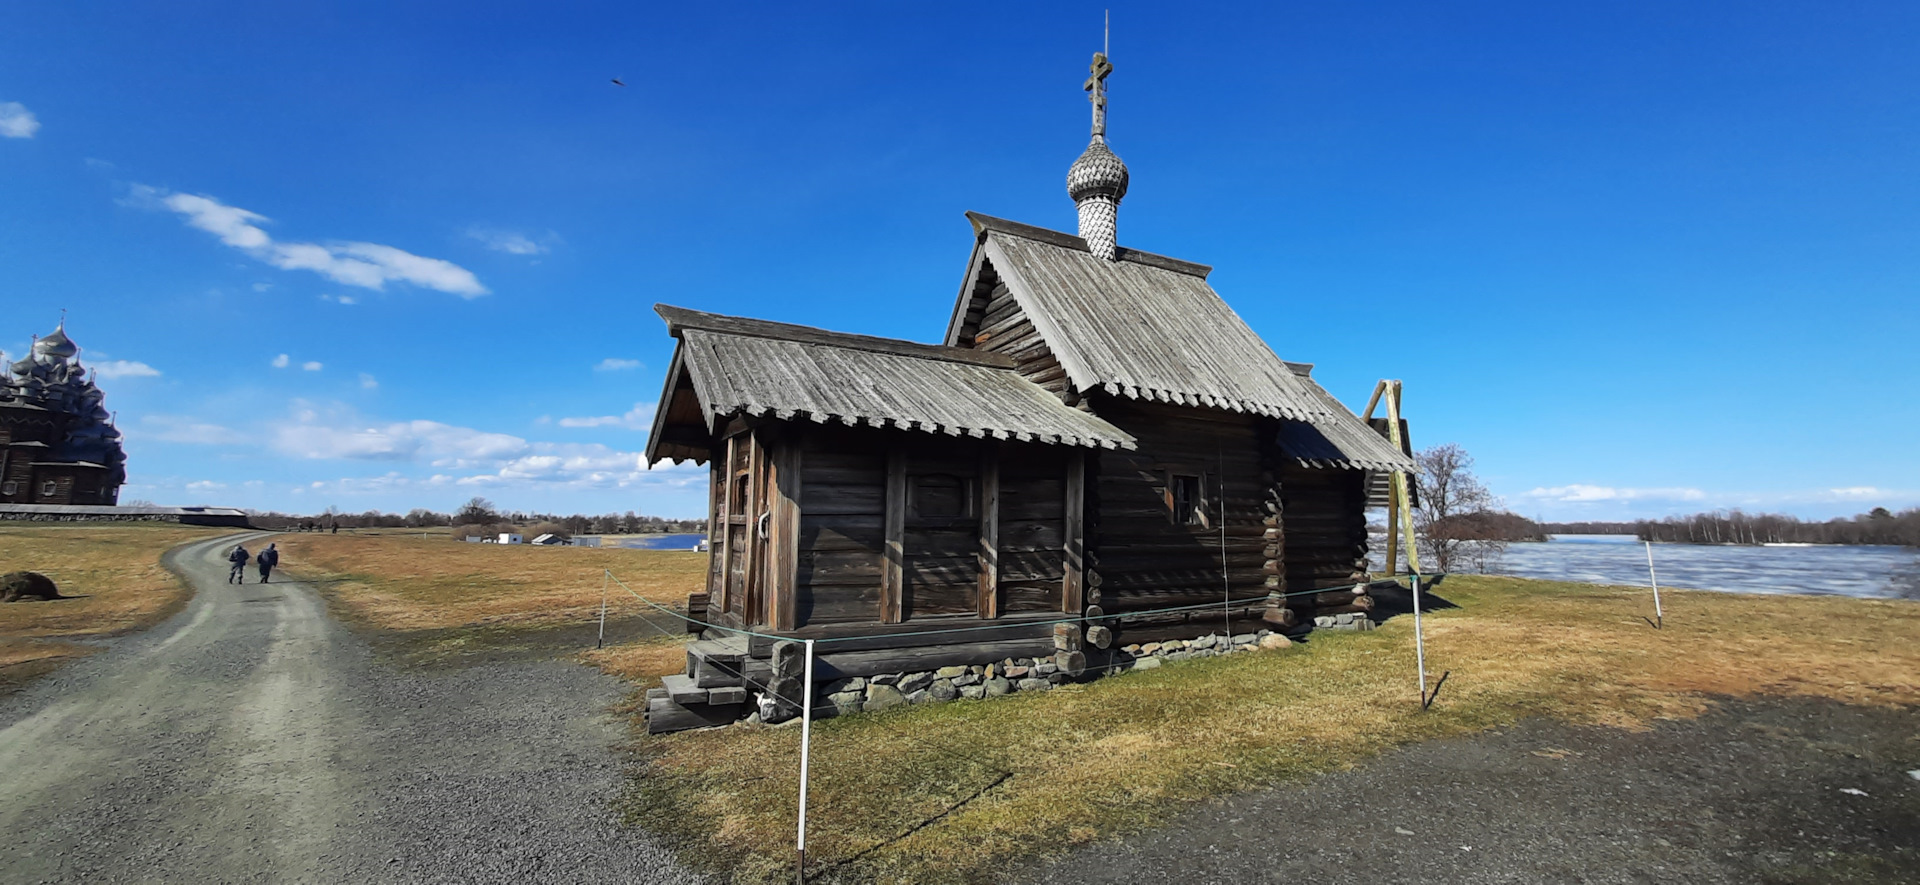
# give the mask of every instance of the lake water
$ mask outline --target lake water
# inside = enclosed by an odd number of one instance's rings
[[[1867,598],[1920,598],[1920,550],[1904,547],[1823,545],[1786,547],[1653,544],[1653,555],[1660,586],[1749,593],[1842,595]],[[1494,573],[1549,580],[1643,586],[1649,584],[1646,547],[1630,535],[1554,535],[1549,542],[1511,543],[1497,565],[1488,570]]]
[[[668,534],[613,537],[603,538],[603,546],[617,547],[631,549],[680,550],[692,550],[705,538],[704,534],[693,533],[689,534]]]

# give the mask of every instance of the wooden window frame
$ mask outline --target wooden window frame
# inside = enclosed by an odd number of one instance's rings
[[[1189,527],[1212,528],[1214,521],[1212,508],[1214,503],[1210,494],[1212,476],[1208,472],[1173,467],[1163,469],[1164,486],[1163,496],[1170,524]],[[1177,490],[1183,480],[1191,480],[1193,493],[1183,513]]]

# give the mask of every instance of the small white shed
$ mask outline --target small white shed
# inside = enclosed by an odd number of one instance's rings
[[[504,544],[519,544],[523,543],[523,536],[517,533],[501,533],[498,537],[497,543]]]

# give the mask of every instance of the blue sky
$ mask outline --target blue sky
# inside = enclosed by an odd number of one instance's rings
[[[98,367],[130,449],[129,498],[295,510],[451,508],[475,493],[524,509],[702,514],[703,471],[638,463],[672,343],[649,306],[658,302],[928,341],[940,335],[970,247],[965,209],[1072,229],[1063,173],[1086,142],[1085,68],[1107,4],[253,4],[11,4],[0,22],[0,347],[15,355],[69,309],[69,330]],[[1920,504],[1914,344],[1920,319],[1920,5],[1725,3],[1114,4],[1111,142],[1134,176],[1120,216],[1121,244],[1215,265],[1212,284],[1285,358],[1317,363],[1316,378],[1356,408],[1379,377],[1404,378],[1416,444],[1461,443],[1511,509],[1544,518],[1627,518],[1732,506],[1824,516]]]

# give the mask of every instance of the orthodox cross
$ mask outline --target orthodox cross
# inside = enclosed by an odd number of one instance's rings
[[[1094,53],[1089,75],[1082,88],[1089,92],[1093,110],[1092,134],[1096,137],[1104,138],[1106,131],[1106,99],[1105,80],[1113,72],[1113,67],[1109,61],[1106,50],[1108,46],[1106,34],[1103,34],[1103,51]]]

